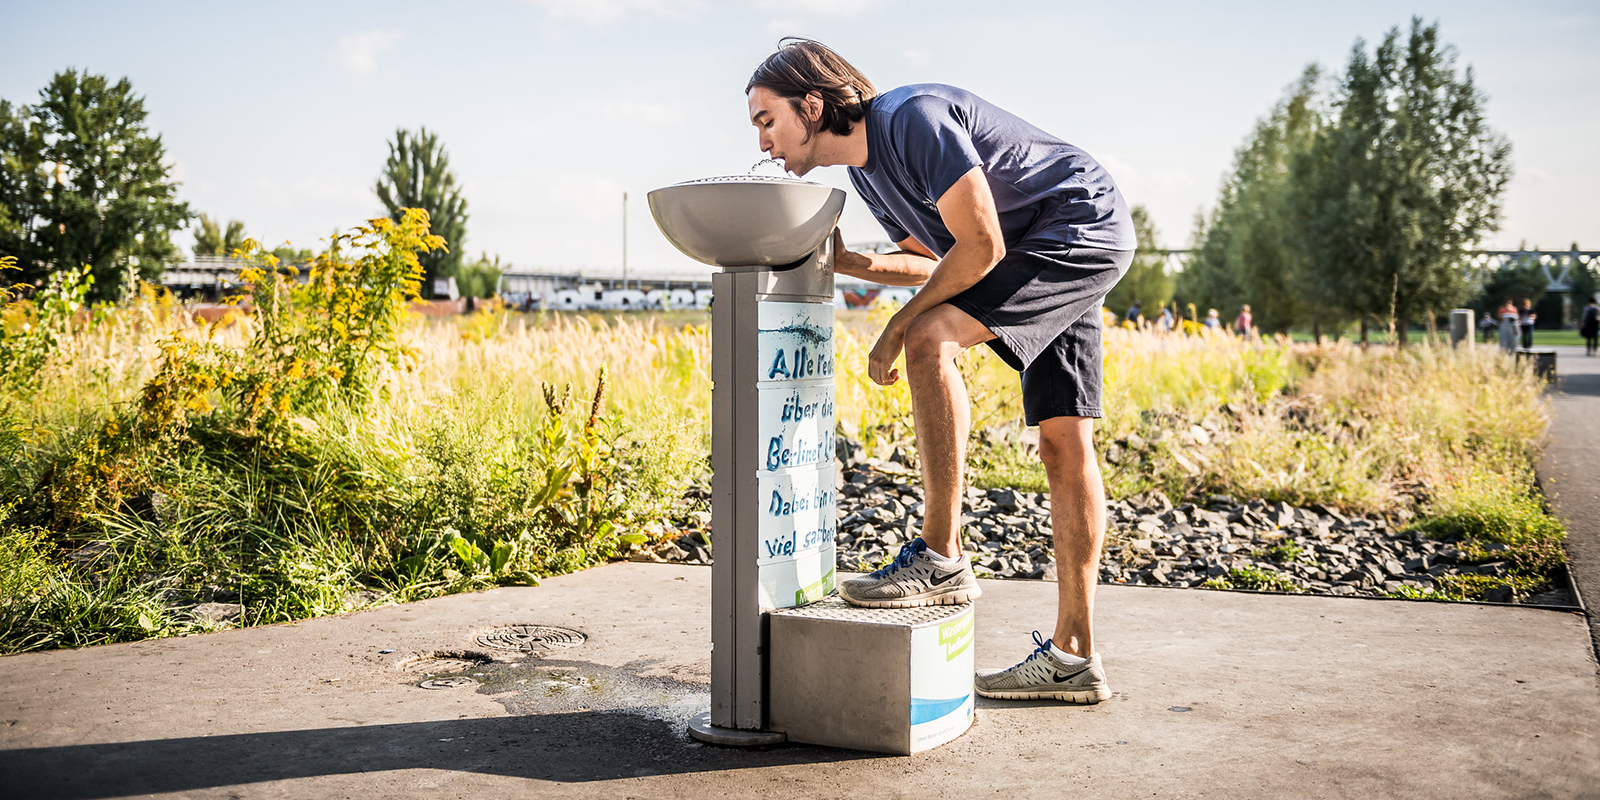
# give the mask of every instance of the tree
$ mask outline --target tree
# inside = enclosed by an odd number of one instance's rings
[[[1128,269],[1106,298],[1105,305],[1121,315],[1136,301],[1140,304],[1143,316],[1153,317],[1159,315],[1159,309],[1173,298],[1174,280],[1166,271],[1157,233],[1143,205],[1134,205],[1131,210],[1138,246],[1138,251]]]
[[[1600,293],[1600,272],[1593,261],[1587,264],[1580,263],[1574,255],[1569,278],[1571,288],[1570,295],[1574,309],[1579,309]],[[1579,250],[1576,241],[1571,249],[1575,251]]]
[[[271,255],[279,259],[280,263],[288,265],[310,263],[315,254],[310,248],[296,248],[287,242],[285,243],[270,251]]]
[[[1255,127],[1245,144],[1235,152],[1232,171],[1223,183],[1217,206],[1210,216],[1198,219],[1194,259],[1178,276],[1178,295],[1201,309],[1217,308],[1230,318],[1245,303],[1251,304],[1254,322],[1262,330],[1285,331],[1291,326],[1334,322],[1305,276],[1305,259],[1297,225],[1290,206],[1292,160],[1308,148],[1323,121],[1316,94],[1322,71],[1316,64],[1308,66],[1279,103]]]
[[[1403,40],[1396,26],[1369,57],[1364,41],[1357,40],[1335,101],[1336,121],[1318,130],[1309,149],[1293,160],[1294,207],[1302,239],[1308,280],[1317,295],[1348,315],[1394,321],[1404,343],[1407,320],[1449,309],[1473,290],[1465,277],[1465,250],[1498,227],[1502,194],[1511,174],[1509,142],[1489,128],[1483,118],[1484,97],[1475,86],[1471,67],[1457,75],[1455,48],[1439,43],[1437,23],[1427,26],[1414,17],[1409,35]]]
[[[434,278],[456,276],[464,246],[467,205],[449,165],[448,155],[436,136],[424,127],[415,132],[398,129],[382,174],[375,186],[375,191],[392,219],[401,220],[405,208],[421,208],[428,212],[431,232],[445,239],[445,245],[419,256],[424,269],[423,292],[431,298]]]
[[[500,277],[503,271],[499,255],[491,257],[486,253],[481,253],[479,258],[474,262],[461,265],[457,276],[459,292],[463,297],[491,298],[496,295]]]
[[[187,205],[176,200],[176,183],[169,180],[161,136],[148,133],[143,99],[135,95],[126,77],[113,84],[103,76],[69,70],[56,74],[34,107],[0,103],[0,254],[15,256],[24,281],[42,280],[50,271],[89,265],[94,279],[93,300],[120,296],[130,275],[156,280],[175,251],[167,234],[183,226],[191,216]]]
[[[195,235],[196,241],[192,249],[196,256],[231,256],[236,249],[240,248],[248,237],[245,233],[243,221],[233,220],[228,222],[225,230],[214,220],[202,213],[198,217],[197,229]]]
[[[1529,259],[1507,264],[1484,275],[1482,282],[1472,301],[1465,306],[1480,312],[1487,311],[1493,315],[1497,308],[1507,299],[1519,305],[1524,298],[1538,302],[1548,290],[1549,282],[1544,270],[1536,260]]]

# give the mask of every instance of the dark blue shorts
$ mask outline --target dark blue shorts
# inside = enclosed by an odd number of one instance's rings
[[[997,337],[987,343],[1002,360],[1020,372],[1025,422],[1031,426],[1057,416],[1101,418],[1102,354],[1100,309],[1105,297],[1130,266],[1134,253],[1041,242],[1024,242],[1011,249],[981,281],[947,301],[984,325]]]

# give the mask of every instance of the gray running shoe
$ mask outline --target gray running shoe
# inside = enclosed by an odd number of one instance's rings
[[[851,604],[864,607],[893,608],[962,604],[976,599],[982,594],[968,560],[964,557],[959,569],[951,570],[936,565],[925,553],[927,546],[920,536],[903,545],[894,561],[880,569],[866,575],[844,580],[839,585],[839,596]]]
[[[1098,703],[1111,697],[1099,653],[1092,655],[1087,664],[1066,666],[1050,652],[1050,640],[1041,638],[1036,630],[1033,637],[1037,647],[1029,657],[1010,669],[977,673],[975,680],[976,691],[987,698],[1028,700],[1037,699],[1052,699],[1084,704]]]

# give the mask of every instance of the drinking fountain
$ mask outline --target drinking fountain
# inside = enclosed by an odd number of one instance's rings
[[[838,471],[835,449],[832,234],[845,204],[845,192],[821,184],[790,178],[742,175],[686,181],[649,192],[649,209],[666,238],[687,256],[719,268],[712,278],[712,597],[711,710],[691,721],[688,732],[698,740],[725,745],[769,745],[790,741],[908,754],[936,746],[963,734],[971,724],[973,704],[972,604],[908,609],[853,608],[830,596],[835,590]]]

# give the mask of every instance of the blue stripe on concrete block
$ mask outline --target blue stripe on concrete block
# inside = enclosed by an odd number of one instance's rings
[[[958,710],[971,699],[971,694],[959,698],[934,700],[917,698],[911,698],[910,719],[912,726],[939,719]]]

